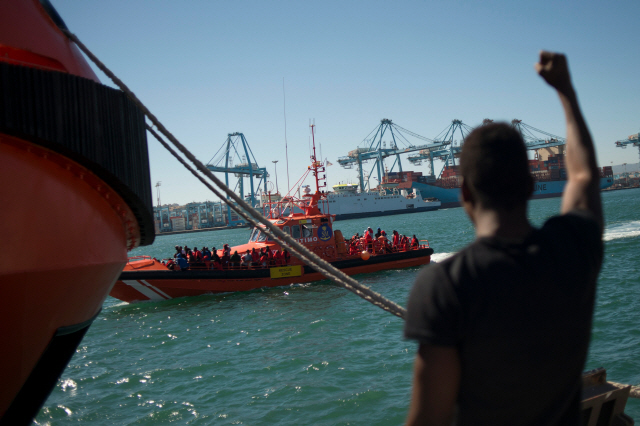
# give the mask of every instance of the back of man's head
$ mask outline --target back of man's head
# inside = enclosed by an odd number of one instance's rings
[[[533,187],[533,181],[528,166],[528,159],[524,142],[519,132],[507,124],[503,123],[493,123],[476,128],[466,137],[460,158],[460,171],[466,185],[476,201],[480,203],[484,208],[509,210],[526,203],[531,194]]]

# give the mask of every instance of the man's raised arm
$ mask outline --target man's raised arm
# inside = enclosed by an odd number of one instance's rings
[[[563,214],[575,209],[583,209],[592,212],[598,220],[602,231],[603,219],[600,195],[600,174],[596,163],[595,152],[592,140],[581,112],[569,73],[566,57],[561,54],[543,51],[540,54],[540,61],[535,66],[536,70],[547,83],[557,90],[565,113],[567,130],[566,151],[567,184],[564,190],[561,210]]]

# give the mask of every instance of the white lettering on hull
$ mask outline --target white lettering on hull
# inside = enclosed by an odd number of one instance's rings
[[[317,242],[318,240],[318,238],[316,237],[309,237],[305,238],[298,239],[296,240],[300,243],[306,243]]]

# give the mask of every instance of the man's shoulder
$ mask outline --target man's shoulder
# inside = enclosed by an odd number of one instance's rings
[[[589,251],[599,253],[603,251],[602,234],[598,220],[594,214],[586,210],[576,209],[561,215],[554,216],[548,219],[539,230],[539,234],[550,239],[555,245],[562,244],[566,248],[570,245],[576,252]]]

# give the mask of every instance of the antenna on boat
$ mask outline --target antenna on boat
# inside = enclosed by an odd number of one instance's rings
[[[320,187],[326,187],[326,181],[322,185],[318,182],[326,180],[326,174],[320,177],[319,173],[325,171],[325,167],[323,163],[318,161],[317,160],[315,142],[315,122],[310,120],[310,124],[312,144],[312,151],[311,160],[312,162],[311,169],[315,178],[316,184],[316,194],[320,193]]]
[[[284,121],[284,125],[285,147],[286,164],[287,176],[287,191],[289,191],[290,187],[289,177],[288,160],[288,146],[287,142],[286,123],[286,98],[285,89],[284,76],[283,78],[283,101]]]

